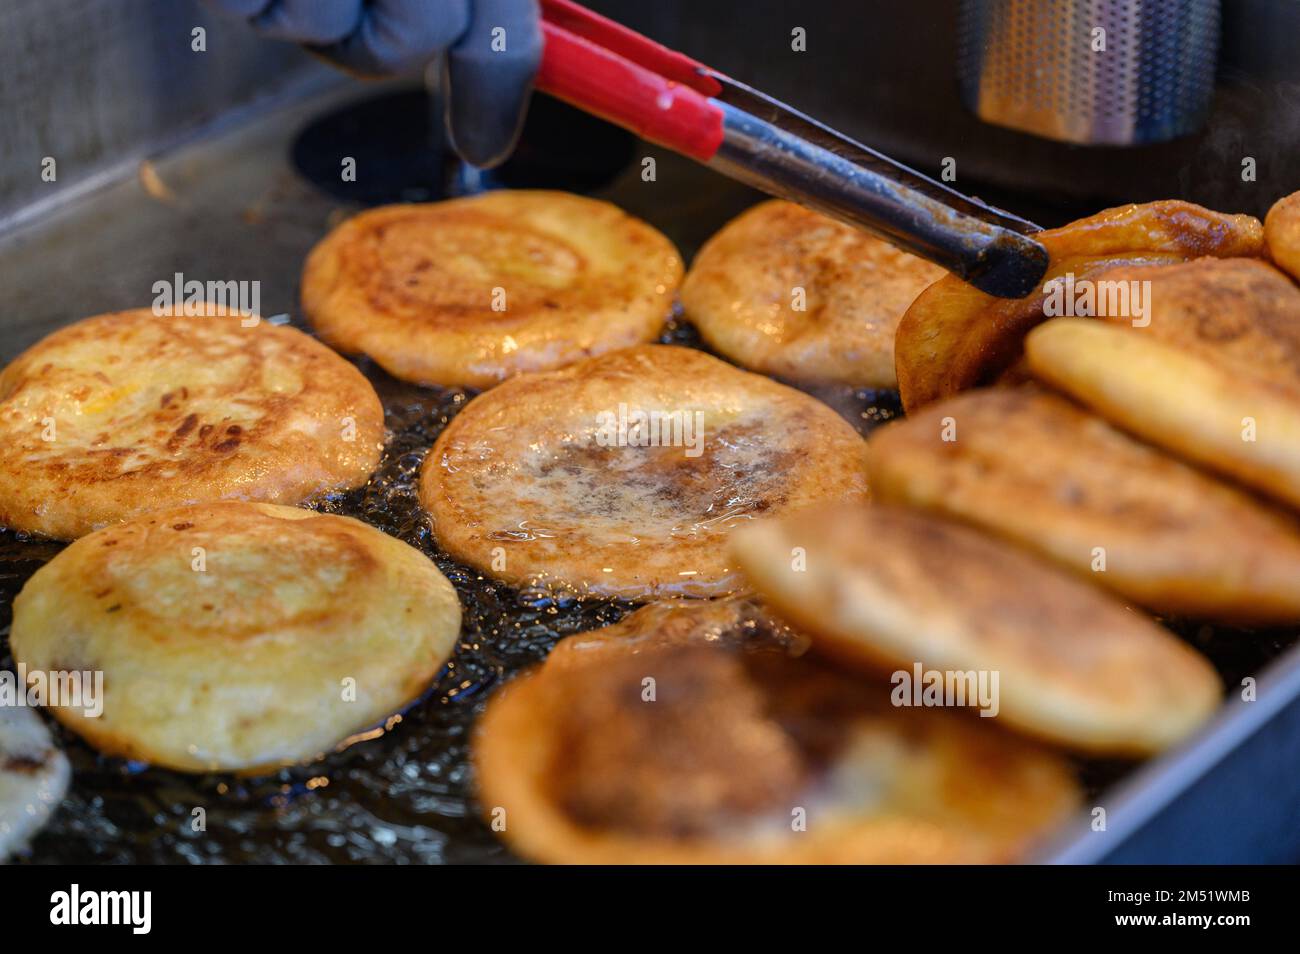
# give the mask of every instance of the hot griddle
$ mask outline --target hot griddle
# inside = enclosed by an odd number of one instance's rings
[[[489,182],[478,181],[444,156],[438,122],[421,89],[347,84],[301,96],[236,126],[222,125],[152,163],[151,190],[131,175],[72,201],[0,239],[1,359],[6,361],[50,331],[91,314],[147,305],[154,282],[182,272],[188,280],[260,280],[262,314],[307,330],[297,305],[297,279],[307,251],[331,226],[362,205],[434,199],[485,185],[571,189],[608,199],[666,232],[688,260],[708,236],[761,196],[712,172],[539,98],[516,157]],[[416,478],[425,452],[473,392],[408,386],[363,359],[357,362],[383,399],[390,437],[380,469],[367,487],[311,502],[316,509],[357,517],[428,553],[456,587],[465,612],[460,645],[432,688],[388,731],[316,763],[255,780],[222,775],[191,776],[102,757],[72,734],[60,732],[75,771],[69,796],[24,860],[54,863],[502,862],[516,860],[479,819],[468,760],[470,732],[492,687],[545,656],[556,639],[615,622],[633,607],[617,600],[582,601],[542,590],[515,590],[453,561],[438,549],[416,502]],[[1261,675],[1258,702],[1231,706],[1186,749],[1138,767],[1122,762],[1079,761],[1090,804],[1107,808],[1107,831],[1093,832],[1087,815],[1062,831],[1047,860],[1296,860],[1300,851],[1300,630],[1252,632],[1165,621],[1212,660],[1231,690],[1245,676]],[[12,599],[29,576],[61,547],[0,530],[0,664],[12,668],[7,642]],[[893,393],[841,389],[817,393],[864,433],[901,412]],[[700,347],[691,327],[674,317],[662,340]],[[984,192],[985,197],[1051,224],[1051,213]],[[338,175],[343,155],[357,159],[358,181],[348,184]],[[646,155],[656,158],[655,181],[642,179]],[[193,830],[197,808],[205,810],[206,831]]]

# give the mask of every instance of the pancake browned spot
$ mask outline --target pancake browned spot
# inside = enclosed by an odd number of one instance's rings
[[[373,388],[351,364],[302,332],[239,315],[157,316],[147,308],[92,317],[50,335],[15,359],[0,375],[0,524],[61,539],[73,539],[111,522],[157,508],[228,497],[294,504],[316,493],[361,485],[378,464],[383,436],[383,410]]]
[[[910,672],[916,664],[940,673],[998,673],[998,721],[1036,736],[1094,753],[1142,755],[1160,751],[1194,731],[1220,703],[1217,674],[1199,654],[1154,623],[1129,610],[1102,591],[1037,560],[1022,551],[963,526],[900,508],[872,506],[827,509],[790,520],[760,522],[737,535],[733,545],[739,562],[759,595],[783,616],[810,633],[814,650],[875,670]]]
[[[1284,622],[1300,619],[1300,536],[1293,520],[1260,504],[1248,495],[1131,438],[1065,400],[1031,387],[981,389],[934,403],[876,431],[869,442],[871,484],[877,500],[907,504],[971,523],[1009,538],[1130,599],[1157,611],[1243,622]]]
[[[896,340],[896,367],[902,401],[908,410],[968,388],[992,382],[1015,365],[1021,356],[1024,334],[1047,318],[1044,309],[1048,284],[1072,273],[1076,281],[1091,281],[1115,265],[1164,265],[1203,256],[1221,257],[1257,256],[1263,253],[1263,229],[1257,218],[1217,213],[1187,202],[1168,200],[1111,209],[1035,236],[1049,250],[1050,264],[1041,288],[1025,298],[1008,300],[990,296],[952,276],[946,276],[919,295],[899,324]]]
[[[1107,419],[1157,445],[1296,506],[1300,504],[1300,289],[1274,268],[1262,262],[1202,260],[1168,268],[1108,271],[1108,280],[1150,281],[1149,325],[1134,327],[1131,322],[1057,319],[1033,331],[1025,342],[1027,363],[1034,375],[1066,392]]]
[[[592,595],[647,599],[665,595],[714,596],[734,591],[738,582],[722,542],[732,529],[761,515],[789,513],[820,501],[866,498],[864,442],[834,411],[804,394],[686,347],[647,345],[585,360],[560,371],[519,376],[471,401],[448,425],[427,457],[421,477],[420,496],[439,542],[450,555],[509,583],[558,583]]]
[[[556,191],[500,191],[437,203],[388,206],[363,212],[334,229],[309,255],[302,279],[302,302],[309,319],[327,341],[344,351],[366,353],[396,377],[423,384],[486,388],[518,372],[554,369],[591,355],[654,340],[668,315],[683,269],[679,254],[662,233],[608,203]]]
[[[32,670],[86,669],[104,672],[103,713],[97,718],[64,706],[50,710],[59,720],[108,754],[194,771],[224,770],[251,773],[313,758],[396,711],[424,691],[455,646],[461,615],[455,591],[429,559],[415,549],[354,519],[265,504],[224,502],[155,512],[112,526],[78,540],[35,573],[15,600],[11,644],[15,659]]]
[[[856,229],[789,202],[772,199],[745,212],[712,237],[699,252],[681,289],[684,310],[711,348],[753,370],[798,382],[891,388],[896,385],[893,351],[896,325],[918,293],[945,274],[943,269]]]
[[[912,863],[1008,861],[1020,856],[1077,803],[1077,788],[1066,763],[981,721],[928,710],[895,708],[885,685],[861,680],[767,642],[666,638],[657,646],[649,631],[632,643],[614,637],[598,652],[565,654],[563,666],[550,664],[509,684],[492,698],[474,739],[474,760],[484,813],[504,821],[503,835],[515,850],[534,860],[564,863]],[[678,620],[713,611],[697,604],[678,608]]]

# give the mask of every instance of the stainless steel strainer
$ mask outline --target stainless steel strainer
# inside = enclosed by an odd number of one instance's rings
[[[1194,131],[1204,120],[1213,94],[1219,42],[1220,0],[962,0],[959,27],[959,75],[964,103],[984,121],[1057,140],[1087,144],[1130,145],[1162,141]]]

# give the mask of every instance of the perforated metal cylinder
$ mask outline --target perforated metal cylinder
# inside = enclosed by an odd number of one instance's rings
[[[1195,131],[1205,119],[1213,96],[1219,41],[1220,5],[1218,0],[962,0],[959,29],[959,77],[965,105],[985,121],[1056,140],[1089,144],[1129,145],[1162,141]]]

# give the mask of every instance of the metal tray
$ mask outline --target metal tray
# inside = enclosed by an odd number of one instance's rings
[[[487,862],[515,860],[477,818],[467,766],[467,737],[485,694],[498,680],[543,657],[558,637],[615,621],[630,607],[614,601],[579,602],[501,586],[450,560],[436,548],[414,502],[414,474],[438,431],[469,397],[465,392],[407,386],[362,360],[384,402],[392,438],[379,473],[368,488],[315,502],[322,509],[356,515],[426,551],[455,584],[466,610],[461,645],[431,691],[408,710],[395,730],[312,765],[256,780],[178,774],[103,758],[70,734],[62,734],[76,773],[68,799],[24,858],[37,862]],[[221,124],[153,161],[145,177],[126,176],[60,205],[0,237],[0,360],[6,361],[56,327],[94,313],[144,305],[152,299],[152,284],[178,273],[202,280],[259,280],[263,314],[298,324],[297,280],[305,253],[336,220],[362,203],[438,198],[450,173],[438,160],[438,127],[419,90],[347,85],[310,92],[237,125]],[[1067,827],[1040,857],[1045,861],[1287,861],[1300,855],[1300,633],[1231,631],[1175,622],[1172,627],[1209,655],[1231,688],[1247,675],[1259,675],[1258,702],[1228,704],[1215,723],[1184,749],[1144,765],[1090,761],[1078,765],[1092,805],[1106,808],[1106,831],[1092,831],[1089,816]],[[665,230],[688,258],[711,233],[759,196],[694,164],[539,101],[518,157],[499,174],[504,184],[575,189],[609,199]],[[10,601],[31,573],[60,548],[0,530],[0,665],[6,665]],[[891,394],[846,391],[819,394],[865,432],[899,412]],[[357,158],[358,182],[345,185],[337,175],[342,155]],[[691,328],[674,321],[665,339],[696,345]],[[193,808],[207,811],[207,832],[191,831]],[[643,156],[657,159],[655,181],[641,178]]]

